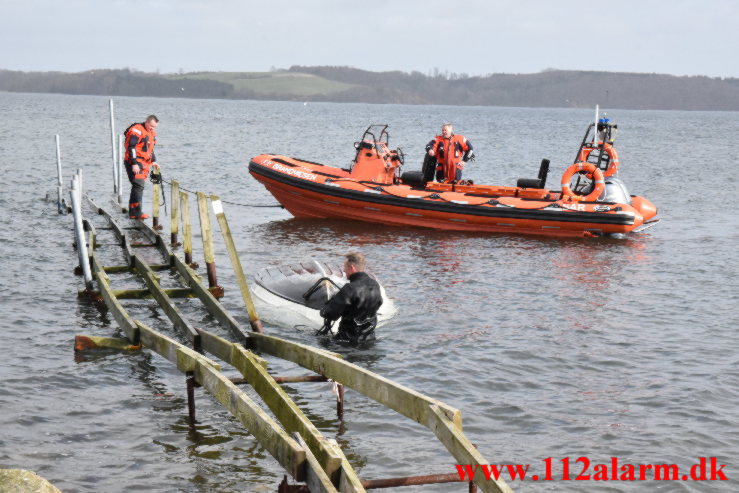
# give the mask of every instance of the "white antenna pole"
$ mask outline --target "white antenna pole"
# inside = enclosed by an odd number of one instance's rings
[[[599,105],[596,105],[595,114],[595,119],[594,134],[593,141],[594,147],[597,146],[598,142],[598,123]]]
[[[63,193],[62,170],[61,158],[60,143],[60,136],[55,134],[57,163],[58,183],[57,189],[58,193],[58,213],[62,214],[65,210],[63,199]]]
[[[116,156],[116,149],[117,145],[115,133],[114,120],[114,103],[112,99],[109,100],[110,116],[111,143],[113,170],[113,180],[114,194],[118,192],[119,185],[117,182],[117,178],[118,174],[117,170],[118,162]]]
[[[119,134],[118,141],[119,146],[118,153],[118,176],[116,181],[118,182],[117,198],[119,205],[123,205],[123,198],[122,200],[123,192],[122,193],[123,185],[123,178],[124,158],[125,154],[124,149],[124,136]]]

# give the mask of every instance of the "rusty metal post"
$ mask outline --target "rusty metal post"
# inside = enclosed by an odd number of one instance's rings
[[[176,180],[172,180],[171,185],[171,217],[170,221],[171,237],[171,246],[175,247],[180,245],[177,240],[179,224],[179,184]]]
[[[458,474],[443,474],[420,476],[416,476],[367,480],[362,480],[362,486],[366,489],[372,489],[391,488],[404,486],[449,483],[457,483],[464,482],[460,479]]]
[[[157,231],[163,229],[159,222],[160,210],[160,190],[161,186],[157,183],[154,183],[152,187],[152,228]],[[155,170],[152,170],[152,174],[153,174]]]
[[[223,290],[218,286],[216,274],[215,258],[213,249],[212,234],[208,204],[208,199],[203,192],[197,192],[198,207],[203,245],[203,249],[210,292]],[[214,296],[219,297],[215,292]]]
[[[192,238],[189,205],[189,197],[187,192],[180,192],[180,199],[182,211],[184,241],[183,245],[184,257],[185,263],[194,269],[199,266],[193,262],[192,253]]]
[[[343,384],[337,382],[337,416],[339,420],[343,420],[344,404],[344,397],[345,389]]]
[[[188,410],[189,422],[190,426],[195,426],[195,419],[196,415],[195,410],[195,399],[194,395],[195,383],[195,373],[190,371],[191,372],[186,372],[187,396],[188,406]]]

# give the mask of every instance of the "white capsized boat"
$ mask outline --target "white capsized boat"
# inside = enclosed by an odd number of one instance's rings
[[[348,280],[340,265],[321,262],[314,259],[309,259],[298,263],[266,268],[255,273],[252,294],[260,317],[265,321],[278,326],[317,330],[323,326],[323,320],[319,313],[321,308],[331,299]],[[383,302],[378,312],[378,327],[394,316],[397,310],[392,300],[388,298],[384,288],[380,285]],[[334,326],[334,333],[338,325],[338,321]]]

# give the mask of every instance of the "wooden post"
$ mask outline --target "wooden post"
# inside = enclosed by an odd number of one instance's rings
[[[249,317],[252,330],[260,333],[264,332],[261,322],[257,314],[240,260],[223,210],[222,204],[218,196],[211,194],[211,203],[219,224],[232,264]]]
[[[198,267],[197,264],[193,264],[192,253],[192,239],[190,218],[189,205],[189,197],[187,192],[180,192],[180,200],[182,208],[183,229],[184,239],[183,247],[185,264],[194,269]]]
[[[160,200],[160,190],[161,186],[155,182],[152,187],[152,225],[153,229],[158,230],[162,229],[162,227],[159,223],[160,207],[159,198]],[[154,170],[151,171],[154,173]]]
[[[177,180],[172,180],[171,185],[171,217],[170,221],[171,237],[171,246],[175,247],[179,245],[177,240],[179,224],[179,184]]]
[[[197,197],[203,248],[209,286],[211,290],[219,287],[217,281],[215,263],[215,258],[213,250],[212,232],[206,195],[202,192],[197,192]]]

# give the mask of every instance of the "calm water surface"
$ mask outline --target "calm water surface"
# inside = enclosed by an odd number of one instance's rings
[[[725,467],[728,482],[508,482],[518,492],[567,491],[738,491],[739,485],[739,345],[737,331],[739,218],[728,200],[736,191],[735,137],[739,134],[739,114],[715,112],[609,111],[621,129],[616,141],[622,164],[621,177],[635,194],[644,195],[658,205],[663,222],[643,234],[624,240],[571,240],[441,232],[331,221],[295,220],[281,208],[250,208],[235,204],[274,204],[274,200],[246,171],[250,156],[272,151],[345,167],[353,157],[353,145],[369,123],[390,123],[391,143],[406,150],[406,169],[419,169],[424,145],[448,119],[474,143],[478,157],[465,176],[479,182],[512,185],[518,177],[535,177],[542,157],[552,160],[551,186],[572,161],[592,110],[295,103],[117,98],[117,129],[154,112],[161,118],[157,155],[167,178],[178,178],[184,188],[220,194],[246,271],[309,257],[336,261],[348,249],[362,249],[400,311],[381,331],[374,347],[357,352],[338,348],[348,359],[463,410],[465,432],[490,462],[531,464],[529,472],[543,474],[543,459],[587,457],[594,463],[610,463],[611,456],[633,464],[674,463],[687,470],[700,457],[716,457]],[[198,426],[188,428],[184,377],[166,360],[146,350],[138,354],[100,353],[74,357],[74,334],[121,335],[109,312],[75,296],[83,283],[73,275],[72,221],[44,199],[56,189],[54,134],[60,134],[66,183],[76,168],[82,168],[87,193],[103,206],[112,192],[107,98],[0,93],[0,164],[4,176],[0,222],[3,356],[0,360],[0,468],[21,467],[36,471],[67,492],[213,492],[274,491],[284,472],[226,411],[203,391],[197,391]],[[454,472],[454,461],[429,431],[349,390],[344,423],[336,420],[333,397],[327,384],[305,384],[287,389],[325,435],[338,440],[363,479]],[[219,282],[226,287],[225,305],[247,323],[225,250],[218,240]],[[132,306],[132,313],[164,332],[175,334],[151,301]],[[268,326],[268,332],[313,345],[313,335],[295,329]],[[196,325],[219,330],[195,305],[188,309]],[[300,374],[294,366],[270,359],[274,374]],[[401,491],[466,491],[462,485],[441,485]]]

